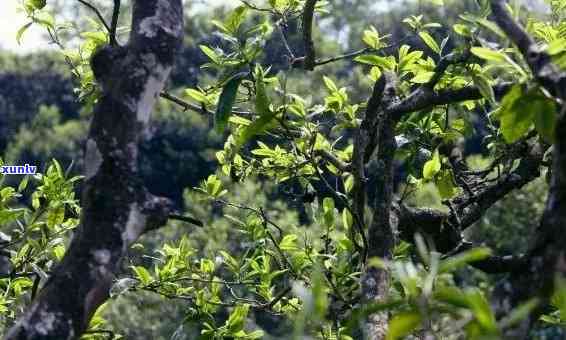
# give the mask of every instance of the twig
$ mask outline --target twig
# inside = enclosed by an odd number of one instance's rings
[[[373,49],[369,48],[365,48],[360,50],[333,57],[328,58],[326,59],[318,60],[315,62],[315,66],[321,66],[330,63],[346,59],[351,59],[364,54],[371,52]]]
[[[286,36],[282,26],[284,24],[281,22],[279,22],[277,26],[278,26],[278,30],[281,36],[281,39],[289,55],[290,60],[293,61],[295,60],[295,56],[289,44]]]
[[[245,5],[245,6],[249,8],[257,11],[269,13],[274,14],[274,11],[268,8],[262,8],[255,5],[245,0],[241,0],[239,1]]]
[[[201,227],[205,226],[204,225],[202,221],[196,219],[189,216],[185,216],[176,214],[172,214],[168,215],[168,217],[169,219],[181,221],[185,222]]]
[[[205,108],[195,104],[186,101],[174,95],[173,95],[166,91],[160,91],[160,97],[169,101],[183,108],[184,111],[191,110],[198,113],[211,115],[215,113]],[[253,112],[248,111],[231,110],[233,114],[237,114],[243,116],[253,116]]]
[[[116,35],[116,33],[118,22],[120,10],[121,0],[114,0],[114,4],[112,18],[109,35],[110,33],[110,45],[114,46],[118,46]]]
[[[442,57],[435,69],[434,74],[430,80],[424,86],[429,87],[427,88],[433,89],[434,87],[443,76],[447,68],[451,65],[460,63],[465,61],[469,58],[470,54],[470,50],[466,49],[463,53],[458,53],[454,52]]]
[[[109,26],[99,10],[93,5],[88,2],[84,0],[77,0],[81,3],[90,9],[96,14],[98,18],[109,33],[113,32],[112,31],[110,26]]]
[[[314,151],[316,155],[321,157],[325,159],[335,167],[341,171],[344,172],[348,172],[352,170],[352,168],[350,164],[344,162],[333,155],[333,154],[326,150],[321,149],[321,150]]]

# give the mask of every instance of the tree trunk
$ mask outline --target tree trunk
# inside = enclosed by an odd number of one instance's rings
[[[151,110],[172,68],[175,53],[179,49],[183,34],[183,10],[181,0],[138,0],[133,2],[132,30],[128,44],[123,47],[105,47],[96,53],[92,60],[93,71],[103,92],[95,107],[86,146],[85,163],[86,172],[82,198],[83,208],[80,225],[74,235],[69,248],[63,260],[56,268],[34,302],[7,334],[5,339],[76,339],[85,331],[94,312],[107,299],[111,284],[129,247],[143,232],[165,224],[171,205],[168,199],[152,196],[144,187],[138,175],[137,165],[138,141],[147,127]]]
[[[388,296],[390,283],[390,272],[371,265],[371,258],[376,257],[391,260],[393,255],[393,251],[396,241],[396,232],[398,221],[397,215],[392,208],[394,192],[394,158],[396,149],[395,134],[396,121],[382,109],[393,101],[395,97],[395,81],[390,73],[384,73],[381,79],[376,83],[383,91],[375,122],[377,126],[373,126],[370,140],[364,153],[368,161],[376,148],[377,152],[378,175],[375,191],[375,200],[372,206],[374,210],[371,224],[368,231],[368,243],[367,256],[370,261],[362,278],[362,297],[365,305],[369,307],[373,304],[384,302]],[[364,329],[364,338],[371,340],[379,340],[384,339],[387,333],[388,319],[387,311],[368,315]]]

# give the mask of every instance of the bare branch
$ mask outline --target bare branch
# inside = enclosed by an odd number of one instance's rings
[[[316,61],[314,66],[321,66],[330,63],[342,60],[348,59],[352,59],[358,56],[363,55],[373,50],[369,48],[365,48],[360,50],[329,58]]]
[[[476,86],[467,86],[459,89],[446,89],[438,91],[434,91],[426,87],[420,87],[399,102],[395,102],[389,105],[385,110],[389,113],[395,116],[398,121],[404,114],[431,108],[435,106],[457,103],[469,100],[477,100],[484,97]],[[510,83],[503,83],[493,87],[496,97],[501,97],[514,85]]]

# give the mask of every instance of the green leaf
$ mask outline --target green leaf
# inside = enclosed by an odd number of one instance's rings
[[[323,80],[325,84],[325,85],[329,91],[329,92],[333,93],[334,92],[338,92],[339,90],[334,81],[330,78],[326,76],[323,76]]]
[[[419,31],[419,36],[428,47],[435,52],[439,54],[440,52],[440,48],[439,46],[433,37],[426,31],[421,31],[420,33]]]
[[[555,130],[557,118],[557,108],[555,103],[551,100],[547,98],[541,96],[541,100],[539,102],[539,112],[535,113],[535,127],[537,131],[547,142],[552,143],[555,141]]]
[[[325,225],[329,228],[333,227],[334,225],[334,215],[335,205],[334,200],[330,197],[325,197],[323,200],[323,217]]]
[[[485,247],[480,247],[465,251],[456,255],[450,257],[440,262],[438,272],[441,273],[452,272],[470,263],[482,260],[490,256],[492,253],[490,249]]]
[[[27,30],[27,29],[34,23],[30,22],[26,24],[19,29],[16,34],[16,40],[18,44],[21,44],[22,39],[23,35]]]
[[[255,99],[255,111],[260,117],[254,121],[242,131],[238,138],[237,144],[240,146],[246,143],[252,137],[263,132],[275,117],[277,113],[270,109],[270,101],[267,95],[263,75],[263,71],[256,72],[255,83],[256,96]]]
[[[232,332],[236,332],[243,329],[245,321],[247,317],[249,309],[249,305],[244,304],[236,306],[230,315],[226,323],[227,328]]]
[[[30,175],[24,177],[18,186],[18,192],[22,192],[26,189],[29,182]]]
[[[367,64],[380,67],[381,68],[389,70],[393,70],[395,66],[395,62],[389,58],[385,57],[382,57],[374,55],[363,55],[355,58],[354,60],[360,63]]]
[[[131,268],[135,273],[137,278],[141,283],[145,285],[149,284],[153,280],[150,273],[147,270],[147,269],[141,266],[132,266]]]
[[[548,44],[546,51],[551,56],[559,54],[565,51],[566,49],[566,38],[558,38],[560,39],[556,39]]]
[[[370,47],[377,50],[378,49],[383,48],[385,44],[381,41],[386,37],[381,37],[379,33],[375,27],[370,25],[370,29],[366,30],[364,30],[362,38],[363,42],[367,44]]]
[[[449,199],[453,197],[458,192],[454,182],[452,171],[448,170],[443,170],[445,171],[441,171],[436,181],[436,185],[439,191],[439,193],[442,199]]]
[[[468,308],[469,306],[468,298],[463,291],[456,287],[448,286],[438,286],[434,291],[433,296],[434,294],[434,299],[451,305],[460,308]]]
[[[491,21],[484,18],[475,18],[475,22],[479,25],[489,30],[497,35],[502,38],[507,38],[507,36],[503,30],[501,30],[497,24]]]
[[[198,90],[192,89],[186,89],[185,91],[186,95],[187,95],[196,101],[202,103],[208,103],[208,100],[205,94]]]
[[[389,323],[388,332],[386,338],[388,340],[393,340],[402,338],[412,333],[421,323],[422,318],[419,312],[413,311],[409,311],[407,312],[403,312],[393,316]]]
[[[500,323],[500,328],[506,329],[515,325],[519,323],[531,314],[532,311],[539,306],[539,300],[535,298],[532,298],[518,306],[509,313]]]
[[[507,62],[507,58],[505,54],[501,52],[482,47],[472,47],[471,49],[471,53],[482,59],[489,61],[503,62]]]
[[[227,125],[234,104],[239,86],[243,78],[241,74],[237,74],[237,75],[228,80],[224,86],[218,102],[214,117],[215,121],[215,128],[218,133],[222,133]]]
[[[504,138],[508,143],[514,142],[524,135],[529,129],[532,124],[534,118],[531,112],[518,107],[517,102],[519,102],[522,95],[522,90],[520,86],[514,86],[511,91],[506,94],[502,101],[500,110],[498,114],[501,125],[501,131]]]
[[[298,239],[297,235],[293,234],[287,234],[289,235],[285,235],[279,244],[280,249],[289,251],[292,250],[297,250],[298,248],[296,244],[297,239]]]
[[[436,174],[440,171],[441,167],[440,155],[439,154],[438,149],[433,153],[433,158],[426,162],[423,168],[423,177],[428,180],[433,179]]]
[[[224,26],[228,29],[228,33],[235,34],[236,34],[239,28],[245,19],[247,11],[247,7],[245,6],[239,6],[234,9],[226,20],[224,24]]]
[[[478,288],[472,289],[466,293],[468,302],[476,320],[483,329],[488,332],[493,333],[497,332],[497,326],[495,317],[492,311],[488,302],[485,297]]]
[[[487,99],[494,104],[495,100],[495,96],[494,91],[492,87],[488,78],[484,75],[480,73],[479,73],[472,75],[472,80],[473,78],[474,83],[478,88],[483,97]]]
[[[0,225],[2,225],[7,224],[12,222],[24,214],[24,210],[22,209],[7,209],[5,210],[0,210]]]
[[[47,225],[49,228],[53,228],[63,222],[65,218],[65,207],[62,205],[58,207],[50,210],[47,216]]]
[[[203,45],[199,45],[200,48],[203,53],[207,56],[208,56],[211,61],[216,64],[220,64],[220,57],[217,52],[207,46]]]
[[[265,333],[261,330],[256,330],[250,333],[247,333],[245,337],[246,339],[247,340],[259,339],[263,338],[264,334]]]
[[[538,90],[533,90],[524,94],[520,86],[515,86],[502,100],[500,112],[498,114],[501,124],[501,131],[505,140],[509,143],[515,142],[528,132],[534,122],[538,132],[548,140],[552,140],[553,136],[556,116],[556,106],[551,100],[547,98]]]
[[[346,208],[344,208],[342,212],[342,221],[343,225],[346,230],[350,230],[353,225],[353,217],[349,210]]]
[[[39,10],[43,9],[46,5],[46,0],[29,0],[25,3],[30,5],[34,8]]]
[[[467,25],[460,24],[456,24],[454,25],[453,26],[453,30],[458,34],[465,37],[469,37],[473,34],[472,33],[470,29]]]
[[[410,78],[410,82],[418,84],[423,84],[428,83],[433,76],[434,76],[435,72],[429,71],[419,71],[411,80]]]
[[[45,11],[37,11],[32,18],[33,21],[45,27],[50,29],[54,29],[55,27],[55,20],[52,15]]]

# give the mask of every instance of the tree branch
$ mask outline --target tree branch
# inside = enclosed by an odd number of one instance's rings
[[[120,10],[121,0],[114,0],[114,4],[112,18],[109,34],[110,36],[110,45],[113,46],[117,46],[118,44],[116,34],[119,16]]]
[[[358,222],[357,224],[358,232],[365,233],[365,222],[364,214],[366,202],[366,184],[365,165],[367,156],[366,153],[371,142],[371,138],[374,133],[378,121],[379,107],[381,106],[385,88],[389,74],[385,74],[377,80],[374,86],[372,94],[368,102],[367,108],[361,124],[354,138],[354,144],[351,168],[354,178],[353,195],[353,213],[355,218]]]
[[[87,7],[94,12],[103,25],[107,31],[107,32],[111,32],[111,27],[109,26],[101,13],[95,6],[84,0],[78,0],[80,3]]]
[[[498,25],[518,48],[525,59],[538,82],[554,95],[562,99],[566,96],[566,73],[561,71],[556,65],[554,65],[550,56],[541,50],[541,49],[534,40],[513,18],[507,9],[505,0],[491,0],[491,6],[494,19]]]
[[[392,259],[394,247],[396,243],[397,217],[392,208],[394,189],[394,160],[396,148],[395,135],[395,128],[396,122],[392,116],[383,111],[382,107],[386,107],[396,98],[396,80],[388,73],[384,73],[382,77],[385,82],[381,96],[381,100],[377,109],[381,109],[377,115],[373,113],[375,103],[368,103],[368,112],[372,116],[366,118],[367,124],[372,124],[374,117],[378,117],[377,127],[373,126],[376,133],[369,136],[368,146],[377,141],[377,157],[379,177],[375,186],[375,201],[373,205],[374,210],[371,223],[368,232],[368,245],[367,258],[377,257],[385,259]],[[389,293],[390,273],[374,266],[367,266],[361,280],[362,294],[366,304],[385,301]],[[387,333],[388,321],[388,314],[382,312],[369,315],[365,327],[367,339],[383,339]],[[373,148],[366,148],[363,155],[358,157],[362,159],[373,152]],[[359,166],[361,161],[357,160]]]
[[[500,287],[500,291],[506,293],[505,301],[499,303],[504,312],[508,312],[509,307],[515,306],[527,297],[535,295],[542,299],[542,305],[547,304],[554,291],[554,284],[557,275],[562,278],[566,277],[566,254],[564,248],[566,241],[566,183],[566,139],[560,138],[566,134],[566,79],[566,73],[553,64],[551,58],[539,48],[533,38],[512,17],[506,7],[506,0],[491,0],[491,6],[494,20],[517,47],[527,62],[538,83],[544,87],[553,95],[558,98],[561,105],[555,131],[556,140],[553,146],[553,158],[551,183],[545,210],[536,234],[536,239],[528,255],[528,262],[523,269],[515,272],[511,279],[510,290],[505,287]],[[537,319],[537,312],[527,322]],[[495,294],[502,297],[504,294]],[[510,332],[520,331],[514,329]]]
[[[430,108],[436,106],[462,102],[469,100],[477,100],[483,98],[478,88],[474,86],[467,86],[459,89],[446,89],[438,91],[434,91],[426,87],[420,87],[399,102],[394,102],[386,108],[386,112],[395,116],[398,121],[405,114]],[[514,85],[510,83],[503,83],[493,87],[496,97],[501,97]]]
[[[314,43],[312,39],[312,30],[315,7],[317,0],[306,0],[303,11],[302,19],[303,39],[305,51],[305,56],[303,61],[305,70],[313,70],[315,65],[315,59],[316,57],[315,52]]]

